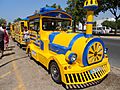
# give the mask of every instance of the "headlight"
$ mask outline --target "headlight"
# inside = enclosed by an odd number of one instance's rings
[[[69,60],[69,64],[71,64],[76,61],[77,57],[77,54],[73,53],[71,53],[68,58]]]
[[[71,64],[76,61],[77,57],[77,54],[71,51],[67,51],[67,53],[65,55],[66,59],[69,64]]]

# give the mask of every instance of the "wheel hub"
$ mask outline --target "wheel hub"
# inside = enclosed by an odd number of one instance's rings
[[[90,46],[90,47],[88,51],[87,60],[88,60],[88,64],[91,64],[96,63],[102,60],[104,52],[103,54],[103,47],[101,43],[100,42],[96,42],[94,43]]]

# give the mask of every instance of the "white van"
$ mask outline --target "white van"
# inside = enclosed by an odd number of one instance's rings
[[[96,34],[106,34],[110,33],[111,29],[112,28],[108,28],[104,26],[98,26],[100,27],[93,28],[93,33]]]

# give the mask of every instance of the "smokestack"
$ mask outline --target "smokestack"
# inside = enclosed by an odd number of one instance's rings
[[[92,36],[93,22],[94,11],[98,8],[98,4],[97,0],[86,0],[84,4],[84,7],[87,11],[87,16],[86,29],[86,38],[88,38]]]

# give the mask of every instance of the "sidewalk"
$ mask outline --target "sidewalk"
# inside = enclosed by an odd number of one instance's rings
[[[112,39],[115,39],[120,40],[120,36],[100,36],[100,38]]]

